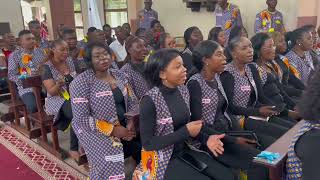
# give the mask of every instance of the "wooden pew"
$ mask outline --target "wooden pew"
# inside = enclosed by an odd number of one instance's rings
[[[280,158],[272,163],[269,163],[268,161],[260,159],[254,159],[253,161],[255,164],[263,166],[268,168],[269,170],[269,176],[270,180],[281,180],[285,178],[285,171],[288,148],[293,138],[300,128],[303,126],[304,120],[302,120],[299,122],[292,128],[275,142],[265,150],[267,151],[280,154]]]
[[[51,116],[47,115],[43,108],[44,102],[41,98],[42,85],[42,81],[40,76],[32,76],[22,80],[23,86],[25,88],[31,88],[33,89],[36,101],[37,109],[38,110],[36,113],[30,114],[28,116],[31,120],[35,121],[38,126],[40,126],[41,132],[41,137],[39,140],[39,144],[45,149],[57,157],[61,159],[65,156],[62,151],[59,144],[57,129],[53,126],[53,116]],[[47,133],[51,132],[52,138],[52,145],[48,142]]]
[[[6,122],[11,122],[10,126],[26,136],[31,139],[35,138],[40,137],[41,133],[40,128],[35,127],[31,127],[31,124],[27,114],[27,110],[25,105],[24,104],[20,99],[18,95],[17,88],[15,82],[9,81],[8,79],[9,92],[10,100],[9,100],[2,102],[8,106],[9,106],[9,111],[8,113],[1,116],[1,121]],[[7,77],[8,70],[6,69],[1,69],[0,73],[0,77]],[[25,117],[25,126],[22,126],[20,120],[21,117]]]

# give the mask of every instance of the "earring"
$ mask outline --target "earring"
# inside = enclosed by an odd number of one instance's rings
[[[303,44],[299,43],[298,45],[301,46]]]
[[[210,64],[206,63],[206,67],[207,66]]]

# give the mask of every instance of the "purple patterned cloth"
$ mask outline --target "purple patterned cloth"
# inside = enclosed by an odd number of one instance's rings
[[[158,87],[155,87],[146,93],[146,96],[149,96],[153,101],[155,105],[156,109],[156,118],[157,122],[155,135],[158,136],[163,136],[174,132],[174,129],[172,117],[167,104],[166,103]],[[159,150],[157,150],[157,154],[159,158],[158,161],[158,167],[156,170],[156,179],[159,180],[163,180],[164,178],[165,172],[171,158],[173,152],[174,146],[175,145],[171,145]],[[183,85],[179,87],[178,88],[188,108],[189,110],[190,108],[189,99],[190,99],[188,90],[186,86]]]
[[[256,96],[256,102],[258,98],[257,95],[258,95],[257,88],[250,68],[248,65],[250,64],[245,64],[245,75],[241,75],[237,69],[236,68],[233,62],[231,62],[226,66],[225,71],[228,71],[234,78],[234,95],[233,99],[229,99],[237,106],[238,106],[246,108],[248,105],[250,98],[251,92],[254,91]],[[254,65],[257,67],[256,63]],[[256,103],[257,102],[253,103],[256,104]]]
[[[296,54],[293,50],[290,50],[286,55],[286,56],[289,60],[289,63],[296,68],[299,73],[300,73],[301,81],[306,85],[308,81],[310,73],[315,69],[314,66],[312,57],[310,53],[311,52],[305,52],[305,59],[303,59]]]
[[[268,10],[265,10],[260,12],[256,15],[255,26],[255,30],[254,28],[255,33],[264,32],[269,32],[269,30],[273,28],[275,31],[280,32],[285,29],[284,26],[283,16],[282,13],[276,10],[274,13],[271,13],[269,12],[271,18],[270,21],[263,20],[261,14],[261,13],[266,12],[268,12]],[[263,21],[265,21],[265,24],[263,24]],[[276,24],[279,23],[281,24]]]
[[[31,70],[31,74],[37,74],[39,67],[40,63],[42,63],[46,57],[43,51],[43,49],[38,48],[34,49],[31,53],[27,53],[27,51],[22,48],[16,50],[9,56],[8,63],[8,76],[9,80],[15,82],[18,88],[18,92],[20,97],[26,93],[31,92],[33,93],[32,88],[28,88],[24,89],[22,85],[22,81],[19,78],[20,75],[19,68],[30,68]],[[23,64],[22,62],[22,58],[24,54],[28,54],[32,56],[32,60],[27,64]]]
[[[145,28],[147,30],[151,29],[151,22],[154,20],[158,20],[158,13],[154,10],[152,9],[149,11],[145,9],[138,11],[138,20],[139,26],[137,27],[141,28]]]
[[[237,7],[239,6],[229,3],[226,9],[224,10],[219,6],[218,5],[215,11],[216,17],[216,27],[220,27],[224,30],[227,41],[228,40],[230,33],[231,29],[235,27],[239,27],[243,26],[240,9]],[[226,30],[226,24],[229,20],[230,21],[232,25],[228,28]],[[236,11],[237,16],[235,17],[233,17],[233,15]]]
[[[135,94],[139,100],[147,93],[149,89],[146,81],[142,74],[143,73],[138,72],[138,70],[135,70],[131,63],[126,63],[121,69],[121,71],[125,73],[127,76],[128,81],[131,87],[132,87]]]
[[[90,166],[90,180],[111,179],[125,179],[124,168],[124,159],[123,146],[119,138],[104,135],[104,134],[97,130],[96,125],[96,120],[103,120],[114,124],[118,119],[116,111],[116,107],[111,87],[108,83],[102,81],[96,78],[92,68],[78,75],[72,82],[70,86],[71,102],[73,114],[72,126],[79,140],[80,144],[84,147]],[[125,99],[126,111],[131,111],[135,108],[137,108],[137,100],[132,92],[132,90],[129,86],[125,75],[117,70],[109,69],[110,73],[114,76],[117,81],[117,86],[122,92]]]
[[[47,97],[45,101],[45,110],[48,115],[54,115],[54,122],[57,120],[58,116],[59,113],[62,106],[65,101],[65,99],[61,96],[55,95],[57,96],[52,96],[48,93],[47,92]],[[60,79],[64,79],[64,75],[55,68],[51,61],[49,61],[44,64],[46,65],[50,68],[52,76],[54,81],[58,81]],[[74,79],[77,75],[76,70],[75,71],[75,66],[71,57],[68,57],[66,61],[70,70],[70,74]],[[66,90],[68,89],[66,85],[65,84],[62,88]]]

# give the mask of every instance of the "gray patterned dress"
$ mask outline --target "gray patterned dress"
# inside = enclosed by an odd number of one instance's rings
[[[45,110],[48,115],[54,115],[54,122],[59,118],[58,116],[61,108],[63,104],[65,101],[65,99],[61,96],[55,95],[57,96],[52,96],[48,93],[47,92],[47,97],[45,103]],[[49,61],[44,64],[46,65],[50,68],[52,76],[54,81],[57,81],[64,78],[64,75],[59,72],[54,66],[51,61]],[[70,74],[73,78],[74,79],[77,75],[74,63],[71,57],[68,57],[66,61],[70,70]],[[68,89],[68,88],[65,84],[62,88],[66,90]]]
[[[156,120],[157,122],[155,136],[164,136],[174,132],[174,129],[172,117],[167,104],[158,87],[155,87],[148,91],[146,95],[150,97],[154,103],[156,108]],[[158,166],[156,169],[156,179],[159,180],[163,180],[164,178],[165,172],[170,160],[174,149],[174,145],[170,145],[160,150],[157,150],[158,162],[157,161]],[[186,104],[188,109],[190,109],[189,104],[189,93],[186,87],[184,86],[183,86],[178,87],[178,88]]]
[[[133,67],[131,63],[126,63],[121,69],[121,71],[125,73],[127,75],[128,81],[138,99],[140,99],[147,93],[149,89],[146,81],[141,72],[139,72]]]
[[[96,127],[96,120],[104,120],[110,123],[114,123],[118,120],[115,102],[113,95],[112,90],[110,85],[96,78],[92,69],[89,69],[78,76],[70,85],[71,100],[73,115],[72,126],[78,138],[86,153],[90,167],[90,180],[110,179],[115,180],[125,179],[124,166],[124,157],[123,146],[120,142],[120,139],[115,137],[103,135]],[[131,111],[137,107],[137,101],[129,86],[125,75],[118,71],[119,70],[110,69],[111,74],[114,76],[118,83],[117,85],[123,94],[125,101],[126,111]]]

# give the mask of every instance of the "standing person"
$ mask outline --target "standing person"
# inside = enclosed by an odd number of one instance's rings
[[[72,112],[69,91],[69,85],[77,75],[76,71],[76,67],[73,60],[69,55],[68,49],[68,45],[63,39],[59,39],[52,42],[52,46],[49,54],[48,61],[42,66],[41,75],[42,81],[47,93],[47,97],[45,103],[45,110],[48,115],[54,115],[54,121],[53,125],[59,130],[65,131],[70,125],[71,121],[73,117]],[[70,149],[69,154],[73,159],[78,160],[80,155],[78,151],[79,149],[78,140],[72,128],[70,130]]]
[[[35,38],[36,42],[35,46],[36,48],[40,48],[45,51],[46,51],[47,54],[50,45],[48,41],[45,39],[41,38],[40,32],[41,26],[40,27],[40,22],[36,20],[33,20],[28,23],[29,30],[31,31]]]
[[[208,36],[208,40],[211,40],[219,43],[219,45],[222,45],[220,46],[225,47],[226,43],[227,43],[225,35],[223,29],[220,27],[215,27],[211,29]]]
[[[196,137],[202,135],[201,130],[204,123],[200,120],[190,122],[190,106],[188,89],[184,84],[187,78],[186,68],[183,66],[183,62],[178,51],[171,49],[162,49],[151,55],[145,67],[145,76],[149,84],[154,87],[140,100],[140,134],[143,147],[142,154],[142,176],[148,176],[153,179],[162,180],[184,179],[185,180],[207,180],[211,179],[222,180],[233,180],[234,176],[231,170],[214,160],[207,154],[194,149],[190,149],[185,142],[189,137]],[[223,153],[223,143],[219,140],[224,137],[224,133],[220,135],[210,135],[205,143],[210,150],[216,152],[218,156]],[[194,162],[199,162],[198,166]],[[201,169],[199,163],[203,165]]]
[[[320,148],[320,144],[319,140],[320,136],[320,119],[319,104],[320,96],[319,92],[320,84],[320,71],[318,70],[312,78],[298,105],[298,109],[302,116],[305,121],[303,125],[296,134],[292,140],[288,150],[288,156],[286,168],[287,176],[286,180],[295,180],[299,179],[306,180],[317,180],[320,167],[317,165],[320,160],[319,152]]]
[[[127,60],[128,61],[121,69],[122,72],[127,75],[128,81],[128,82],[132,88],[135,95],[137,96],[138,100],[140,100],[146,93],[149,89],[143,73],[145,64],[144,60],[148,54],[148,51],[146,47],[145,41],[135,36],[130,36],[126,41],[126,50],[128,55]]]
[[[291,41],[292,48],[285,56],[289,59],[289,63],[295,68],[298,73],[299,79],[305,84],[303,85],[307,85],[308,80],[311,73],[315,70],[315,66],[314,61],[310,53],[311,49],[312,51],[313,43],[312,36],[309,30],[309,29],[302,28],[298,28],[292,32]]]
[[[255,33],[264,32],[272,32],[276,31],[278,32],[285,33],[286,30],[285,29],[283,18],[283,16],[281,12],[277,10],[276,9],[277,4],[277,0],[267,0],[266,3],[268,7],[264,10],[260,12],[256,15],[255,26],[255,30],[254,28]]]
[[[115,38],[112,37],[112,29],[110,25],[109,24],[105,24],[103,27],[103,30],[105,33],[105,35],[106,42],[109,46],[114,40],[115,42]]]
[[[140,28],[146,28],[144,29],[149,30],[151,27],[151,22],[154,20],[158,20],[158,13],[154,10],[152,8],[153,1],[151,0],[144,0],[144,5],[145,5],[144,9],[139,11],[138,14],[138,25],[136,25]]]
[[[229,38],[231,28],[232,29],[236,27],[240,27],[243,26],[242,21],[240,10],[238,6],[230,3],[229,4],[228,0],[219,0],[217,1],[218,5],[215,12],[216,14],[216,27],[220,27],[224,30],[227,41]]]
[[[120,26],[118,26],[115,30],[116,35],[117,39],[118,40],[116,40],[109,45],[111,46],[109,46],[114,54],[116,55],[117,62],[121,68],[124,64],[124,61],[127,56],[127,53],[125,47],[125,43],[126,33],[124,29]]]
[[[19,75],[32,75],[37,74],[40,63],[44,62],[45,56],[43,50],[39,48],[35,48],[36,41],[34,35],[28,30],[23,30],[19,32],[19,39],[21,43],[21,47],[13,52],[10,56],[8,62],[8,76],[9,80],[14,81],[18,88],[18,92],[20,97],[26,106],[29,113],[33,113],[37,111],[36,103],[34,94],[32,88],[23,88],[21,79],[19,79]]]
[[[192,52],[194,47],[198,44],[203,41],[203,37],[202,33],[198,27],[194,26],[193,27],[189,27],[184,33],[184,37],[185,43],[186,44],[185,48],[182,52],[182,54],[181,56],[183,60],[185,66],[187,70],[187,78],[191,77],[196,71],[195,67],[193,66],[192,57]]]
[[[87,46],[85,59],[88,64],[89,69],[82,73],[73,80],[70,86],[71,102],[73,116],[72,125],[81,145],[84,149],[87,156],[90,168],[89,176],[91,180],[110,179],[125,179],[125,173],[124,158],[133,153],[140,154],[141,149],[137,148],[133,151],[128,150],[130,147],[125,146],[121,141],[131,141],[136,135],[134,126],[132,120],[126,120],[124,114],[137,108],[138,102],[124,74],[118,70],[110,68],[112,62],[110,49],[103,44],[97,43],[92,43]],[[134,157],[139,161],[138,157]]]

